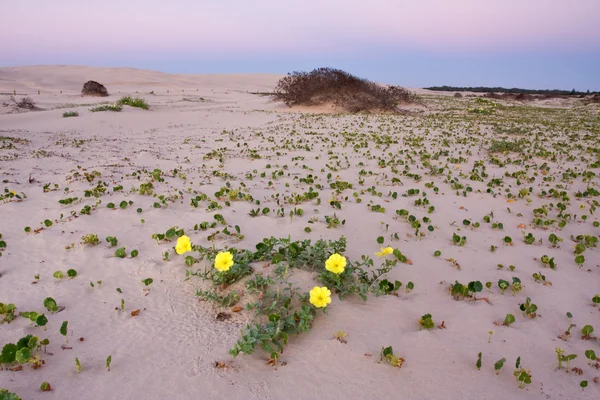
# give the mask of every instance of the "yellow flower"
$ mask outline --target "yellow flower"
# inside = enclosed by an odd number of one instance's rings
[[[393,253],[393,248],[389,247],[385,247],[387,248],[380,248],[380,252],[376,252],[375,255],[377,255],[379,257],[384,257],[388,255]]]
[[[179,237],[176,244],[175,249],[177,253],[177,254],[181,255],[192,250],[192,248],[190,240],[188,236],[184,235],[180,237]]]
[[[17,192],[13,190],[12,190],[9,192],[15,196],[17,195]]]
[[[340,274],[344,272],[344,269],[346,265],[346,258],[336,253],[329,257],[325,264],[326,269],[331,272],[336,274]]]
[[[233,255],[229,252],[228,251],[226,252],[219,252],[216,257],[214,266],[217,270],[221,272],[225,272],[229,270],[230,268],[234,263],[233,259]]]
[[[316,286],[309,292],[310,296],[310,303],[317,308],[322,308],[326,306],[331,303],[331,294],[330,290],[326,287],[318,287]]]

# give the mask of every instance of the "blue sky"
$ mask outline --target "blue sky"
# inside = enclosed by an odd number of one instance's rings
[[[579,89],[600,90],[600,0],[504,0],[500,2],[481,0],[373,0],[364,3],[347,0],[104,0],[100,2],[31,0],[19,2],[0,0],[3,17],[0,34],[3,39],[0,66],[63,64],[102,66],[124,66],[181,73],[223,73],[246,72],[282,73],[326,66],[343,69],[354,74],[377,81],[415,87],[438,85]]]

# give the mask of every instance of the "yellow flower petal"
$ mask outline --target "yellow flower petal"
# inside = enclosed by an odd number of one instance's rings
[[[332,273],[339,274],[343,273],[346,265],[346,258],[336,253],[329,257],[325,264],[325,268]]]
[[[233,255],[229,252],[228,251],[226,252],[219,252],[216,257],[215,260],[214,266],[217,270],[221,272],[225,272],[229,270],[234,263],[233,259]]]
[[[179,237],[176,244],[175,249],[177,253],[177,254],[181,255],[192,250],[192,248],[190,240],[188,236],[184,235],[180,237]]]
[[[379,257],[384,257],[390,254],[393,254],[393,250],[394,251],[392,247],[388,247],[384,248],[380,248],[380,252],[375,252],[375,255]]]
[[[327,306],[327,305],[331,303],[331,294],[330,290],[326,287],[319,287],[315,286],[309,293],[310,297],[309,300],[311,304],[317,308],[323,308]]]

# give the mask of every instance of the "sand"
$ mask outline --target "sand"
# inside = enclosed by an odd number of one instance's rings
[[[27,194],[23,201],[0,201],[0,233],[7,244],[0,258],[0,302],[17,304],[17,311],[44,311],[43,300],[52,296],[64,310],[49,316],[46,331],[21,317],[0,326],[0,347],[29,333],[52,342],[39,354],[46,364],[38,370],[0,371],[0,385],[27,399],[221,399],[384,399],[591,399],[600,397],[599,370],[587,364],[583,351],[600,348],[597,340],[582,340],[580,330],[587,323],[600,330],[600,313],[590,300],[600,289],[598,249],[586,249],[583,268],[574,263],[572,235],[599,235],[600,229],[591,226],[598,216],[589,214],[593,197],[581,200],[574,194],[587,186],[580,177],[560,181],[566,169],[598,171],[587,167],[595,158],[583,150],[595,144],[599,121],[594,106],[575,105],[544,118],[572,122],[585,118],[593,124],[568,134],[549,125],[531,128],[526,119],[476,119],[465,111],[474,99],[455,99],[421,91],[428,108],[397,116],[302,113],[250,92],[270,92],[279,75],[175,75],[131,69],[60,66],[0,68],[0,104],[16,89],[18,98],[29,96],[45,111],[28,112],[0,106],[0,136],[13,138],[0,140],[0,194],[6,189]],[[243,181],[252,196],[274,212],[251,219],[252,204],[238,200],[218,211],[232,228],[238,224],[245,239],[218,238],[215,247],[251,248],[265,237],[290,237],[294,240],[347,237],[347,259],[356,260],[380,250],[375,238],[385,236],[385,244],[401,250],[413,263],[397,265],[386,278],[414,282],[415,290],[395,296],[370,296],[366,303],[356,297],[340,300],[334,295],[326,316],[319,312],[310,332],[292,338],[275,367],[266,364],[267,353],[230,357],[228,352],[254,314],[250,311],[233,312],[197,298],[196,289],[209,287],[198,277],[186,280],[184,257],[173,254],[173,243],[157,243],[151,236],[175,226],[183,227],[194,243],[209,247],[208,232],[193,231],[193,225],[214,218],[205,201],[197,208],[191,207],[188,188],[211,196],[228,182],[237,188]],[[552,151],[552,145],[581,143],[570,161],[561,153],[555,161],[534,157],[519,165],[495,166],[489,159],[523,158],[514,153],[487,153],[492,139],[526,139]],[[533,226],[533,209],[561,200],[539,197],[537,193],[562,184],[570,197],[568,212],[579,215],[560,231],[555,225],[546,230]],[[302,216],[278,217],[272,195],[305,192],[310,185],[297,180],[310,174],[323,186],[320,205],[314,200],[297,205],[305,210]],[[156,198],[129,192],[149,179],[132,177],[133,172],[159,168],[168,175],[163,182],[154,182],[155,193],[178,197],[162,208],[153,208]],[[478,295],[490,301],[453,300],[447,288],[456,280],[494,282]],[[464,196],[451,187],[446,174],[431,176],[418,153],[449,151],[429,163],[447,168],[473,191]],[[125,106],[122,112],[89,112],[95,103],[114,102],[124,94],[143,97],[151,104],[148,111]],[[435,231],[420,236],[394,211],[401,209],[430,219]],[[71,212],[96,204],[96,197],[83,197],[100,179],[110,185],[92,214],[69,218]],[[80,97],[80,89],[86,80],[100,81],[112,94],[107,98]],[[341,211],[327,204],[333,192],[328,184],[336,179],[352,183],[354,187],[343,192]],[[571,364],[584,373],[557,371],[556,346],[579,355]],[[137,258],[118,259],[103,238],[116,235],[120,246],[139,251]],[[390,346],[406,361],[401,369],[379,362],[381,347]],[[532,375],[532,383],[522,390],[512,373],[517,356]],[[522,292],[500,294],[496,281],[519,276],[524,286]],[[289,279],[307,290],[317,283],[314,274],[296,270]],[[528,127],[530,136],[499,134],[491,125],[510,126],[521,123]],[[435,211],[413,204],[419,196],[402,197],[412,187],[426,193]],[[518,307],[529,296],[538,307],[537,318],[524,318]],[[524,164],[532,166],[525,175],[536,180],[516,187],[516,180],[503,175],[525,169]],[[468,180],[477,160],[484,162],[488,176],[483,182]],[[427,312],[446,329],[420,329],[418,319]],[[389,165],[390,160],[401,160],[423,178],[417,181],[403,174],[404,165]],[[495,197],[485,192],[492,177],[505,178]],[[54,279],[53,272],[73,268],[79,273],[74,279]],[[514,200],[507,199],[505,189],[516,195],[521,188],[532,186],[533,194]],[[82,245],[81,236],[95,232],[102,242],[97,246]],[[557,270],[545,269],[539,259],[544,253],[556,259]],[[323,218],[335,214],[346,224],[329,229]],[[493,229],[482,218],[492,212],[505,229]],[[56,222],[38,233],[24,233],[26,225],[36,230],[46,218]],[[517,318],[511,327],[494,325],[509,312]],[[468,238],[465,246],[453,246],[451,238],[456,231]],[[360,194],[361,204],[351,194],[373,187],[383,195]],[[526,246],[522,237],[529,232],[544,242]],[[58,333],[62,320],[69,323],[69,343]],[[569,341],[559,339],[571,322],[577,324]],[[76,175],[94,171],[102,174],[91,183]],[[552,249],[547,238],[553,232],[565,240]],[[551,285],[534,282],[531,274],[542,272]],[[497,376],[493,364],[504,356],[507,363]],[[333,337],[340,329],[348,334],[346,345]],[[463,227],[464,218],[482,224],[476,229]],[[58,200],[78,196],[77,204],[61,205]],[[551,170],[544,175],[534,167],[546,162]],[[371,212],[369,204],[385,206],[385,213]],[[46,380],[53,390],[44,394],[38,387]],[[79,111],[77,118],[62,118],[65,111]],[[480,351],[484,361],[480,371],[474,366]],[[134,203],[123,211],[118,206],[123,199]],[[113,357],[110,373],[104,366],[108,354]],[[223,155],[223,166],[211,153],[214,149]],[[266,273],[273,270],[258,262],[255,268]],[[225,311],[231,318],[220,322],[215,317]],[[503,237],[512,236],[513,246],[503,245]],[[275,180],[270,174],[277,169],[285,172]],[[84,369],[78,374],[74,358],[79,359]],[[230,174],[230,178],[214,176],[214,171]],[[590,383],[584,391],[578,384],[584,379]],[[115,211],[105,207],[111,201],[118,205]],[[187,178],[172,177],[174,168]],[[424,185],[433,181],[439,193]],[[548,187],[542,177],[555,177]],[[356,133],[354,142],[342,136]],[[147,288],[140,280],[154,279]],[[588,185],[598,188],[597,176]],[[169,261],[163,260],[163,252],[170,251]],[[352,148],[362,140],[366,147]],[[547,216],[556,218],[556,207]]]

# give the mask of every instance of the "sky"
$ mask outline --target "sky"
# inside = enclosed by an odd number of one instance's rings
[[[340,68],[358,76],[379,82],[415,87],[441,85],[464,86],[496,86],[541,89],[569,89],[600,91],[600,0],[370,0],[366,1],[336,0],[0,0],[2,19],[0,26],[0,66],[42,65],[49,64],[130,67],[176,73],[282,73],[311,70],[320,67]]]

